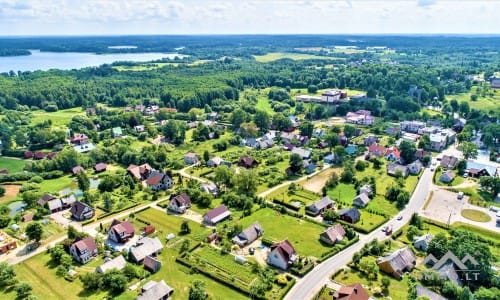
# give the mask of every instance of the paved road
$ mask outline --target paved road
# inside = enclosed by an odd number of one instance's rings
[[[286,296],[284,300],[297,300],[310,299],[320,290],[323,285],[328,283],[330,274],[343,267],[352,260],[352,255],[363,247],[364,244],[374,239],[383,240],[389,238],[381,230],[377,229],[367,235],[360,235],[360,241],[320,264],[304,277],[297,280],[297,282]],[[420,180],[416,187],[408,205],[399,215],[403,216],[403,220],[397,221],[397,216],[386,223],[393,226],[393,232],[404,226],[410,219],[413,213],[419,211],[424,204],[432,184],[432,172],[426,168],[421,176]]]

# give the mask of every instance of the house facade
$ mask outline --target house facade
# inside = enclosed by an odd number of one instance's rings
[[[135,230],[131,223],[127,220],[128,221],[121,222],[115,219],[116,220],[113,220],[111,225],[108,231],[108,238],[112,241],[118,243],[124,243],[134,236],[135,232]]]
[[[346,233],[344,229],[341,224],[335,224],[337,225],[328,228],[323,232],[320,235],[320,240],[324,242],[329,245],[333,245],[338,242],[342,241],[342,240]]]
[[[97,245],[92,237],[86,237],[86,238],[78,240],[70,246],[70,254],[73,258],[75,260],[82,264],[84,264],[88,262],[98,254]]]
[[[326,196],[321,198],[321,199],[310,205],[306,206],[306,211],[307,211],[316,216],[320,214],[324,213],[324,211],[330,209],[334,207],[335,203],[329,196]]]
[[[95,213],[94,209],[88,205],[82,202],[78,201],[76,201],[73,205],[70,210],[71,213],[73,218],[78,221],[82,221],[90,219],[94,217]]]
[[[295,250],[289,241],[286,239],[278,243],[274,243],[270,248],[270,252],[267,258],[267,263],[280,269],[286,270],[295,263],[298,257]]]
[[[187,209],[191,208],[191,201],[189,196],[185,193],[177,195],[173,195],[170,197],[170,201],[167,209],[181,214],[185,213]]]
[[[415,267],[416,263],[416,256],[410,248],[406,247],[394,252],[384,257],[377,258],[377,264],[380,270],[395,277],[395,278],[401,279],[404,272],[409,272]]]
[[[146,183],[147,187],[154,191],[166,190],[171,188],[174,184],[172,178],[166,174],[157,171],[153,171],[150,175],[146,181]]]

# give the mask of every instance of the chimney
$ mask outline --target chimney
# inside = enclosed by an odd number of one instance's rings
[[[355,288],[353,289],[355,294],[357,294],[358,291],[357,288]]]

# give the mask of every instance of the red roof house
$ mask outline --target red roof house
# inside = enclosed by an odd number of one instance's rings
[[[334,293],[333,299],[336,300],[368,300],[370,297],[368,293],[366,291],[362,286],[361,284],[357,283],[346,286],[342,286],[338,291]]]
[[[134,236],[135,230],[131,223],[127,220],[128,221],[121,222],[117,220],[113,220],[111,225],[108,231],[108,238],[113,241],[117,243],[123,243],[127,242],[130,238]]]
[[[75,176],[78,172],[83,172],[85,171],[83,167],[81,166],[77,166],[73,168],[72,167],[72,172]]]
[[[96,172],[101,172],[106,171],[107,167],[108,166],[104,163],[99,163],[94,166],[95,173]]]
[[[286,239],[278,243],[274,243],[271,247],[271,251],[268,256],[267,259],[268,264],[272,265],[283,270],[287,269],[294,264],[298,257],[295,250],[289,241]]]
[[[386,152],[386,148],[380,145],[376,144],[373,144],[369,146],[368,151],[370,155],[373,155],[379,157],[384,156]]]
[[[396,147],[392,146],[386,150],[385,155],[386,159],[392,161],[399,161],[400,159],[400,152]]]

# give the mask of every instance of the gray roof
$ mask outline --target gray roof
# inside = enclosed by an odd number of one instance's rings
[[[463,283],[458,274],[453,262],[451,260],[449,263],[445,264],[440,268],[439,268],[438,272],[441,278],[446,278],[454,283],[459,286],[463,286]]]
[[[361,193],[355,197],[353,201],[353,205],[357,204],[361,204],[361,206],[366,206],[370,201],[370,199],[367,194],[363,193]]]
[[[60,199],[54,199],[47,202],[47,203],[49,210],[54,210],[62,208],[62,203]]]
[[[384,262],[388,262],[393,270],[398,273],[402,273],[407,268],[411,269],[414,265],[416,260],[416,256],[410,248],[406,247],[393,252],[389,255],[377,259],[377,265]]]
[[[138,300],[159,300],[173,292],[173,288],[172,288],[166,284],[164,280],[159,281],[161,282],[156,282],[151,280],[142,287],[144,288],[141,288],[145,291],[135,299]]]
[[[485,169],[488,173],[490,176],[494,176],[496,174],[496,170],[497,170],[496,166],[489,164],[480,163],[472,161],[467,161],[467,169],[475,169],[480,170]]]
[[[120,270],[124,268],[126,266],[126,262],[125,258],[121,255],[118,255],[118,256],[104,263],[95,269],[99,273],[104,273],[109,270],[114,269]]]
[[[145,237],[138,241],[143,244],[140,245],[135,247],[131,247],[130,250],[131,255],[135,258],[136,261],[140,261],[144,259],[145,257],[158,252],[163,249],[163,246],[158,238],[159,237],[151,238]]]
[[[419,242],[424,241],[427,243],[425,244],[429,244],[432,239],[433,239],[433,235],[430,233],[417,237],[414,238],[413,241],[414,244]]]
[[[420,285],[417,285],[416,288],[417,299],[419,297],[427,297],[432,300],[446,300],[448,299],[444,297],[424,287]]]
[[[308,211],[309,210],[318,211],[327,207],[330,205],[332,205],[336,203],[332,200],[331,200],[329,196],[324,196],[326,197],[323,197],[319,200],[312,204],[307,206]]]
[[[306,150],[302,148],[294,147],[291,152],[299,155],[303,158],[307,158],[311,156],[311,151],[307,150]]]
[[[255,222],[245,229],[239,234],[235,237],[233,238],[233,242],[237,243],[238,244],[250,244],[263,234],[264,230],[263,231],[262,227],[259,222]]]
[[[407,166],[405,166],[398,164],[392,163],[388,165],[387,166],[387,171],[388,173],[395,174],[397,170],[401,170],[401,171],[403,174],[404,175],[408,170]]]

